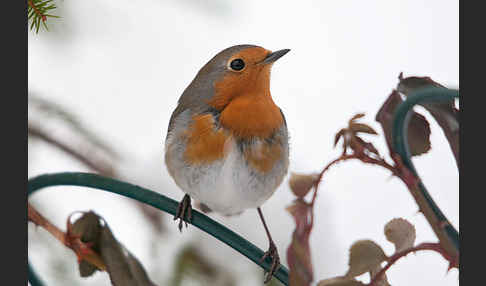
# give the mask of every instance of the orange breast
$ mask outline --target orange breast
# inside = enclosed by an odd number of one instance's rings
[[[209,163],[223,158],[225,154],[225,144],[230,135],[221,129],[215,130],[214,125],[214,120],[211,114],[205,114],[203,115],[198,115],[193,117],[193,121],[184,135],[187,140],[186,149],[184,155],[186,162],[193,164],[200,164]]]
[[[253,94],[250,94],[237,97],[231,101],[221,113],[220,122],[224,127],[232,131],[235,136],[242,138],[258,137],[263,139],[269,137],[283,125],[283,119],[280,110],[274,103],[272,99],[269,95]]]

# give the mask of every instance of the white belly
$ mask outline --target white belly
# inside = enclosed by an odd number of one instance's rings
[[[190,166],[184,163],[182,156],[184,146],[177,144],[168,144],[166,150],[166,162],[172,166],[169,170],[176,183],[182,190],[193,198],[205,204],[213,211],[227,215],[237,214],[249,208],[255,208],[259,207],[271,196],[282,181],[287,172],[288,162],[288,148],[285,148],[286,152],[282,159],[278,161],[271,171],[264,174],[249,168],[243,156],[237,147],[233,139],[230,143],[229,152],[226,157],[210,164],[195,166]]]

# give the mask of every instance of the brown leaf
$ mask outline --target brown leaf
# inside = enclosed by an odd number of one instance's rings
[[[90,276],[97,270],[105,270],[109,273],[111,282],[115,286],[134,285],[132,286],[151,285],[156,285],[151,282],[139,261],[125,248],[119,243],[113,235],[106,222],[94,212],[82,212],[83,215],[72,224],[68,221],[68,239],[74,244],[81,242],[90,246],[90,249],[81,249],[82,256],[80,256],[80,273],[82,277]],[[103,267],[100,267],[100,262]]]
[[[91,244],[91,248],[94,252],[99,254],[99,239],[101,227],[98,217],[95,213],[90,211],[85,213],[69,227],[71,236],[79,237],[82,242]],[[85,256],[85,258],[79,261],[79,269],[81,277],[86,277],[90,276],[100,268],[87,261]],[[70,223],[68,220],[68,224]]]
[[[91,212],[81,212],[84,214],[72,224],[70,220],[72,215],[68,217],[67,224],[66,243],[74,250],[78,258],[80,274],[83,278],[92,275],[97,270],[106,270],[106,266],[99,253],[99,243],[100,223],[97,215],[90,211]],[[87,266],[88,263],[92,266]]]
[[[310,285],[313,279],[313,273],[309,240],[310,233],[312,229],[312,223],[311,219],[312,213],[312,206],[299,198],[291,206],[287,207],[287,211],[292,215],[296,223],[296,227],[292,235],[292,240],[290,245],[287,250],[287,258],[289,266],[289,285],[300,286]]]
[[[429,124],[425,117],[420,114],[414,112],[410,120],[408,128],[408,139],[409,149],[412,155],[415,156],[423,154],[427,152],[431,149],[430,136],[431,132]]]
[[[399,83],[397,86],[397,90],[402,93],[406,95],[408,95],[414,91],[424,87],[431,86],[440,87],[444,88],[444,86],[434,81],[429,77],[422,77],[412,76],[404,78],[402,73],[401,79],[399,76]]]
[[[316,181],[319,177],[319,173],[309,174],[303,174],[291,173],[291,175],[289,181],[289,185],[292,191],[297,197],[302,198],[310,191],[316,182]]]
[[[331,278],[323,280],[322,280],[316,285],[319,286],[363,286],[367,285],[363,283],[354,279],[342,277],[334,277],[336,278]]]
[[[415,227],[411,223],[406,220],[402,218],[395,218],[386,224],[384,231],[387,239],[395,245],[396,252],[399,252],[408,248],[412,248],[415,242],[416,234]]]
[[[149,278],[145,270],[137,258],[132,255],[129,251],[118,242],[107,225],[105,224],[101,232],[100,241],[101,255],[106,264],[112,285],[117,286],[151,286],[155,285]]]
[[[346,131],[346,129],[341,129],[335,136],[334,144],[334,148],[336,146],[340,138],[344,136]]]
[[[458,168],[459,154],[459,111],[455,106],[453,101],[448,101],[450,102],[433,104],[434,103],[427,103],[422,105],[432,115],[444,132],[445,135],[454,154]],[[429,77],[409,77],[405,78],[399,77],[400,81],[397,87],[397,90],[407,96],[418,89],[429,86],[433,86],[441,88],[445,88],[444,86],[434,81]]]
[[[428,123],[424,116],[412,111],[410,122],[408,128],[408,144],[410,148],[411,155],[414,156],[426,153],[430,150],[430,128]],[[403,101],[397,91],[393,89],[393,91],[379,110],[375,118],[382,126],[389,149],[392,153],[396,153],[393,150],[392,136],[393,120],[394,114],[397,108]]]
[[[355,277],[370,271],[374,269],[381,264],[381,262],[385,261],[387,257],[380,246],[374,242],[370,240],[361,240],[356,242],[352,245],[350,249],[349,260],[349,269],[345,276],[346,277]]]
[[[349,120],[348,125],[350,125],[356,120],[365,116],[365,114],[363,113],[359,113],[355,115]]]
[[[365,124],[353,122],[349,127],[350,130],[355,134],[360,132],[365,133],[377,135],[377,132],[371,127]]]
[[[356,142],[362,147],[359,149],[364,149],[379,156],[379,152],[378,151],[374,146],[372,143],[364,141],[364,140],[357,136],[355,136],[355,142]]]

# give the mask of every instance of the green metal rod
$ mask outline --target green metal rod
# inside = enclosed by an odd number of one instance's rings
[[[67,185],[89,187],[94,189],[107,191],[131,198],[150,205],[165,212],[175,215],[178,204],[178,202],[153,191],[134,185],[98,175],[89,173],[68,172],[44,175],[33,178],[28,181],[28,197],[36,191],[43,188],[53,186]],[[271,268],[271,259],[269,258],[262,262],[259,261],[265,253],[257,247],[234,232],[194,209],[192,215],[192,224],[233,248],[267,271]],[[282,265],[274,275],[277,279],[285,285],[288,285],[288,269]],[[29,282],[31,282],[32,286],[43,285],[36,276],[29,263]]]
[[[408,132],[408,125],[413,107],[418,104],[431,103],[440,103],[449,102],[459,97],[459,91],[444,88],[428,87],[412,92],[407,98],[397,109],[394,116],[392,136],[393,138],[393,148],[400,156],[405,165],[412,171],[414,175],[418,177],[418,174],[411,160],[411,153],[409,149],[407,136]],[[419,184],[419,188],[424,197],[439,221],[448,221],[444,214],[434,201],[425,187],[425,186],[420,180]],[[447,234],[459,253],[459,233],[451,224],[447,224],[445,228]]]

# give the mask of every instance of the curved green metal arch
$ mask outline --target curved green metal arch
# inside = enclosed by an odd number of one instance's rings
[[[394,118],[392,135],[393,139],[393,148],[400,156],[405,165],[412,171],[414,175],[418,177],[418,174],[411,160],[411,154],[407,143],[408,125],[412,109],[416,104],[433,103],[440,103],[449,102],[459,97],[459,91],[445,88],[431,87],[427,87],[415,91],[407,97],[407,98],[403,103],[399,105],[395,113]],[[434,213],[439,220],[440,221],[448,221],[444,214],[434,201],[423,183],[420,180],[419,184],[419,188]],[[447,235],[454,245],[457,251],[459,251],[459,232],[449,223],[445,228]]]
[[[102,190],[122,195],[150,205],[165,212],[175,215],[178,204],[178,202],[153,191],[134,185],[124,182],[94,174],[89,173],[69,172],[67,173],[60,173],[43,175],[33,178],[28,181],[28,196],[43,188],[54,186],[66,185],[88,187],[98,190]],[[191,224],[204,231],[233,248],[267,271],[271,268],[271,261],[269,257],[265,261],[260,262],[261,257],[263,257],[264,252],[251,243],[232,231],[198,211],[193,209]],[[274,275],[277,279],[285,285],[288,285],[288,270],[285,266],[281,265]],[[45,285],[40,281],[29,261],[29,281],[32,286],[40,286]]]

